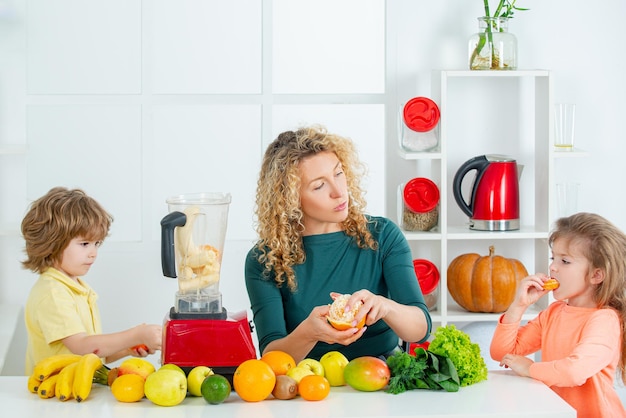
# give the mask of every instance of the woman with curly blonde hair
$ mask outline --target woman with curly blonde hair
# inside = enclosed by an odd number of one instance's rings
[[[273,350],[287,351],[297,360],[305,358],[319,358],[328,351],[340,351],[350,359],[365,355],[383,356],[397,350],[400,341],[424,341],[430,335],[431,319],[415,276],[410,248],[399,228],[388,219],[365,214],[366,204],[360,182],[365,170],[350,139],[329,133],[322,127],[314,126],[281,133],[266,149],[258,181],[256,203],[258,242],[249,252],[246,261],[245,276],[261,353]],[[350,329],[340,331],[332,327],[326,319],[330,303],[338,294],[351,294],[346,309],[362,304]],[[363,317],[366,325],[360,329],[355,326]]]

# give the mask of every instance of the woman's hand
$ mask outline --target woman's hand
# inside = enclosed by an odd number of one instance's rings
[[[374,294],[367,289],[362,289],[352,294],[346,305],[346,310],[350,309],[360,300],[362,304],[355,316],[355,323],[358,323],[361,319],[365,317],[365,325],[368,326],[373,324],[382,319],[398,336],[401,339],[405,341],[420,341],[427,334],[427,321],[424,312],[416,306],[403,305],[383,296]],[[331,292],[331,298],[337,295]]]
[[[368,325],[372,325],[380,319],[384,319],[389,310],[389,300],[383,296],[376,295],[365,289],[362,289],[352,294],[346,305],[346,311],[351,310],[354,305],[360,301],[362,302],[362,305],[354,318],[357,324],[363,317],[366,317],[365,324]],[[331,298],[334,300],[339,294],[335,293],[331,293]]]
[[[351,328],[341,331],[336,329],[328,322],[327,317],[329,310],[329,305],[322,305],[314,308],[310,314],[306,321],[310,327],[310,331],[314,337],[315,341],[321,341],[330,344],[336,343],[344,345],[348,345],[359,339],[365,331],[366,327],[360,329],[356,328]]]

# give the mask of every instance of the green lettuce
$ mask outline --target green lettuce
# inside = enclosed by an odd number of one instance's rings
[[[487,366],[481,354],[479,345],[471,342],[469,335],[462,331],[457,329],[454,324],[450,324],[445,327],[441,326],[437,328],[434,334],[434,339],[429,343],[428,351],[449,358],[455,366],[462,387],[470,385],[487,379]]]

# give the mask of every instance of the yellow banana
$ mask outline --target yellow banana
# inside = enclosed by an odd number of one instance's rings
[[[55,374],[50,376],[40,383],[38,390],[38,394],[40,398],[46,399],[51,398],[55,396],[55,389],[56,383],[58,379],[59,374]]]
[[[77,363],[74,377],[73,388],[73,397],[79,402],[85,400],[89,395],[91,391],[96,371],[103,367],[102,361],[96,354],[90,353],[82,356],[82,358]]]
[[[51,375],[59,372],[66,366],[81,359],[82,355],[72,354],[61,354],[57,355],[51,356],[40,361],[36,364],[33,370],[33,375],[41,381],[43,381]]]
[[[32,393],[38,393],[38,388],[41,382],[37,376],[31,375],[28,379],[28,390]]]
[[[55,396],[61,401],[65,401],[73,398],[73,384],[75,373],[78,363],[78,362],[68,365],[59,372],[59,376],[55,388]]]

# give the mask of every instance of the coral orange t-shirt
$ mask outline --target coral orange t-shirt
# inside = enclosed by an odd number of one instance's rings
[[[610,308],[602,309],[572,307],[561,301],[553,303],[536,317],[521,328],[519,323],[505,324],[499,321],[491,343],[491,357],[499,362],[505,354],[509,353],[527,356],[541,350],[541,359],[530,366],[529,372],[531,377],[545,383],[575,409],[579,417],[626,417],[626,411],[614,387],[616,369],[621,353],[621,326],[617,312]]]

